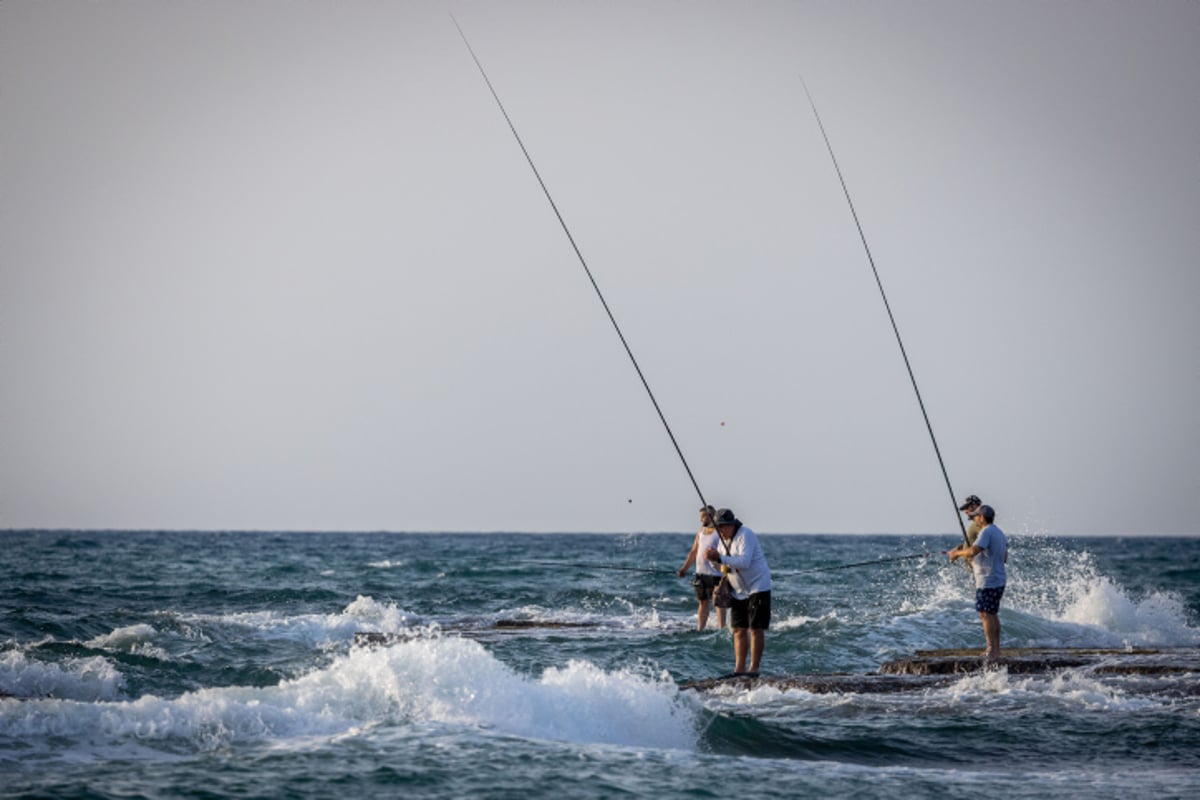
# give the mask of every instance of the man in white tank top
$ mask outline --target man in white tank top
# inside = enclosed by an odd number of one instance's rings
[[[701,526],[693,540],[692,546],[683,565],[678,571],[678,576],[682,578],[693,563],[695,564],[695,574],[692,581],[698,603],[697,620],[697,630],[702,631],[706,629],[713,590],[721,578],[721,573],[718,566],[703,556],[708,549],[717,545],[717,532],[712,525],[714,510],[711,505],[699,510]],[[717,621],[720,628],[725,628],[725,609],[717,607]]]

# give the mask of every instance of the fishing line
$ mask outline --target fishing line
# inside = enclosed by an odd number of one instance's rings
[[[924,403],[921,395],[894,316],[862,227],[843,175],[807,84],[801,75],[801,81],[839,178],[852,215],[882,298],[923,416],[947,487],[964,542],[970,545],[962,517],[958,510],[954,492]]]
[[[573,568],[641,572],[641,573],[678,575],[678,573],[671,571],[642,568],[600,564],[592,563],[575,563],[555,561],[537,560],[523,560],[518,563],[560,566]]]
[[[948,551],[935,551],[873,560],[840,565],[799,570],[793,573],[777,573],[780,574],[796,574],[829,571],[888,563],[921,558],[926,558],[939,555],[945,555]]]
[[[451,17],[463,40],[494,98],[557,218],[635,369],[700,500],[702,509],[708,505],[657,400],[653,394],[647,380],[598,285],[563,217],[559,210],[508,113],[505,109],[495,89],[457,20],[451,12]]]

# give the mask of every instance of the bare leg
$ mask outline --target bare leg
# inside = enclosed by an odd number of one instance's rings
[[[726,626],[726,609],[717,607],[717,613],[718,627],[723,630]]]
[[[747,629],[743,628],[735,628],[733,631],[733,636],[735,656],[735,673],[740,673],[745,671],[747,652],[749,645],[749,638]]]
[[[1000,632],[1001,628],[998,615],[985,612],[980,612],[981,619],[985,637],[986,645],[986,654],[991,657],[1000,657]]]
[[[764,647],[765,638],[763,629],[750,629],[749,634],[750,667],[748,671],[756,673],[759,672],[760,665]]]
[[[704,600],[699,601],[698,612],[698,621],[697,630],[702,631],[705,629],[709,615],[709,601]]]

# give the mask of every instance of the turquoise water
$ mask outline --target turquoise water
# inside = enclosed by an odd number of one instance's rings
[[[1038,676],[993,672],[966,676],[947,687],[895,694],[820,694],[772,689],[680,692],[677,683],[730,671],[733,647],[727,631],[697,632],[689,583],[673,576],[691,543],[690,533],[631,535],[7,532],[0,541],[0,795],[7,797],[328,797],[332,795],[513,798],[709,797],[745,791],[772,796],[977,797],[982,792],[1028,797],[1200,796],[1200,688],[1193,679],[1100,678],[1085,670]],[[768,674],[865,673],[917,649],[983,647],[967,572],[938,556],[820,573],[813,568],[948,548],[950,537],[761,535],[776,579],[763,668]],[[1001,615],[1004,646],[1200,646],[1200,539],[1057,539],[1011,532],[1010,580]],[[495,628],[501,619],[567,624],[572,627]],[[360,633],[394,634],[390,646],[355,645]],[[648,572],[541,564],[541,560],[632,567]]]

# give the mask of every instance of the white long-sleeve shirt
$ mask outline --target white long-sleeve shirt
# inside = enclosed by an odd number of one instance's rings
[[[771,590],[771,574],[759,541],[753,531],[743,524],[735,534],[726,553],[724,543],[719,544],[717,548],[720,555],[720,563],[731,568],[730,581],[734,597],[745,600],[750,594]]]

